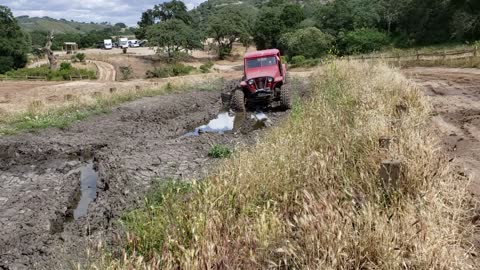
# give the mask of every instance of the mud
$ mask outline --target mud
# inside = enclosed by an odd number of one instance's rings
[[[208,157],[209,148],[213,144],[245,145],[255,143],[264,130],[251,127],[260,121],[250,113],[237,122],[238,132],[201,133],[196,136],[184,136],[216,118],[222,109],[220,93],[200,91],[173,95],[145,98],[117,107],[112,114],[94,116],[85,121],[79,122],[64,130],[49,129],[33,134],[24,134],[12,137],[0,137],[0,229],[0,269],[66,269],[78,262],[85,262],[87,258],[86,251],[98,242],[109,243],[114,235],[119,234],[118,218],[129,209],[133,209],[143,202],[145,193],[155,179],[186,179],[201,178],[219,161]],[[288,112],[267,111],[261,121],[267,127],[279,122]],[[304,93],[302,85],[299,92]]]

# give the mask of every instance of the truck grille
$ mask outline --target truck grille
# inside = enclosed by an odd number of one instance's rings
[[[267,78],[263,77],[265,78],[256,78],[255,81],[256,85],[256,89],[265,89],[265,87],[267,82]]]

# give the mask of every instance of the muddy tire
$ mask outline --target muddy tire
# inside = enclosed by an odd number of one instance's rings
[[[280,107],[284,110],[288,110],[292,108],[291,95],[291,90],[288,84],[282,87],[280,91]]]
[[[245,104],[245,97],[243,91],[240,89],[236,89],[232,94],[231,105],[232,109],[236,112],[244,112],[246,111]]]

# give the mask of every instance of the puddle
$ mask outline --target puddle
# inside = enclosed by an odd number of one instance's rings
[[[216,118],[211,120],[208,124],[198,127],[193,131],[186,134],[182,137],[198,136],[203,133],[214,133],[223,134],[227,132],[236,131],[241,128],[247,118],[245,113],[220,112]],[[258,124],[260,124],[270,120],[268,118],[263,112],[255,112],[257,113],[251,114],[250,119],[255,120],[254,127]]]
[[[189,136],[197,136],[201,134],[202,133],[215,133],[224,134],[225,132],[232,131],[234,126],[235,117],[237,117],[235,115],[229,112],[221,112],[217,117],[217,118],[211,120],[208,124],[198,127],[192,132],[188,133],[184,136],[188,137]]]
[[[87,164],[80,169],[81,196],[77,206],[74,211],[73,216],[75,220],[86,215],[87,213],[89,204],[95,199],[97,195],[96,190],[97,186],[98,172],[94,170],[94,165],[91,159]]]

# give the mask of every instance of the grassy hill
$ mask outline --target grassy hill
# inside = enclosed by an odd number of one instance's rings
[[[72,21],[68,21],[64,19],[60,19],[60,20],[47,17],[38,18],[40,17],[19,16],[21,17],[17,17],[18,22],[22,28],[24,30],[28,32],[37,31],[47,32],[48,31],[53,30],[57,33],[86,33],[93,30],[101,30],[111,26],[93,23],[85,23]]]

